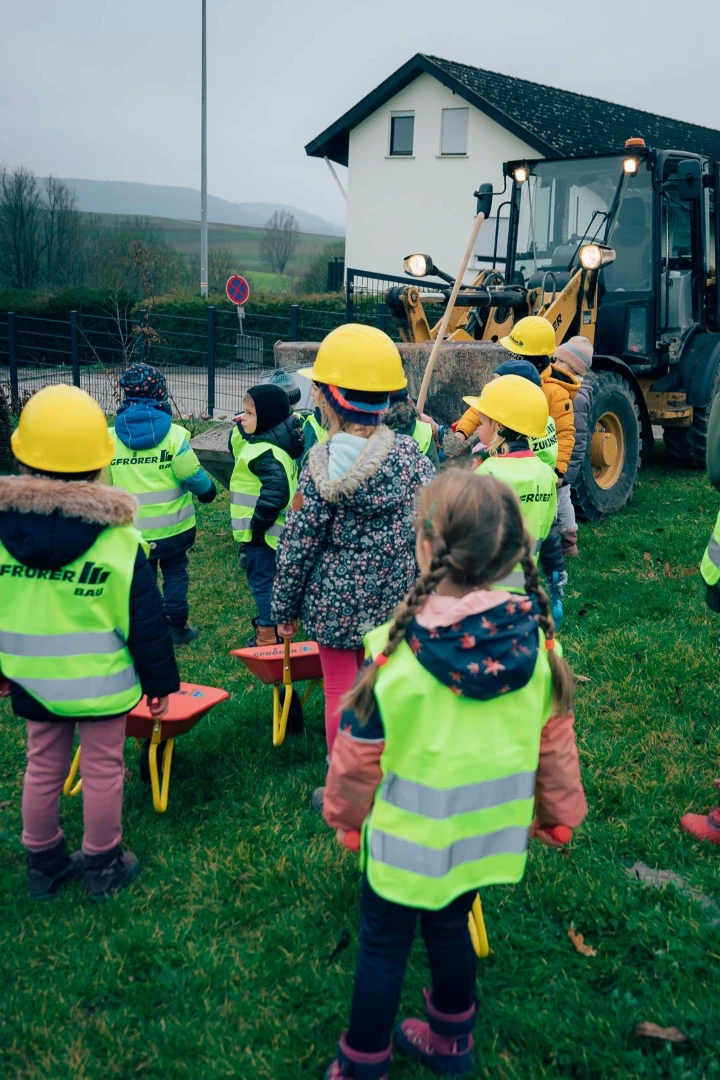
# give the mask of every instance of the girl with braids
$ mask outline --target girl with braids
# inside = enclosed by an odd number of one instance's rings
[[[396,1048],[440,1074],[458,1075],[474,1069],[475,957],[468,931],[468,917],[477,889],[522,879],[530,830],[546,843],[566,842],[587,812],[573,730],[571,673],[561,658],[546,595],[541,588],[517,498],[508,486],[491,477],[449,468],[420,492],[416,531],[420,578],[388,623],[365,637],[369,658],[347,698],[327,780],[323,814],[342,842],[362,827],[362,883],[360,945],[349,1028],[341,1037],[338,1056],[326,1072],[326,1080],[382,1080],[391,1061],[391,1035],[418,916],[429,957],[433,988],[425,993],[427,1021],[405,1020],[393,1031]],[[519,563],[524,568],[526,593],[520,596],[494,587]]]

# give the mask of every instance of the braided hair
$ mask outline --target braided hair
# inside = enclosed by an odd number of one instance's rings
[[[352,689],[343,700],[343,708],[351,708],[362,722],[366,722],[373,710],[375,684],[379,670],[400,646],[412,621],[430,594],[448,577],[453,584],[468,591],[488,587],[504,578],[518,563],[522,563],[531,592],[537,597],[541,612],[541,624],[548,640],[554,640],[554,629],[546,595],[539,587],[536,568],[531,555],[532,542],[525,531],[519,501],[511,489],[493,476],[474,473],[459,467],[451,467],[438,475],[420,493],[416,526],[419,560],[425,566],[408,596],[396,607],[383,652],[364,668]],[[553,668],[553,689],[562,705],[569,703],[572,686],[571,674],[561,659],[550,652],[550,661]],[[526,558],[532,563],[534,577],[529,579]],[[562,682],[554,676],[556,666],[562,674]]]

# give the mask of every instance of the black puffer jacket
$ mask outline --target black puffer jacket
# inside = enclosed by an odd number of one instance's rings
[[[383,423],[398,434],[405,435],[414,438],[415,427],[420,417],[416,406],[408,400],[401,400],[392,405],[384,416]],[[440,468],[440,463],[434,436],[427,450],[426,454],[436,470]]]
[[[590,414],[593,398],[593,388],[591,382],[585,377],[576,395],[573,404],[574,408],[575,442],[568,468],[563,481],[572,485],[576,483],[580,473],[581,465],[588,448]]]
[[[28,476],[0,477],[0,540],[13,558],[25,566],[45,570],[58,570],[82,556],[94,543],[104,528],[132,524],[137,508],[136,499],[122,490],[88,482],[64,482]],[[179,676],[161,596],[143,549],[138,548],[130,595],[130,627],[127,645],[144,693],[154,697],[165,696],[179,689]],[[68,719],[51,713],[19,685],[11,682],[11,697],[14,713],[27,720],[63,722]],[[18,631],[22,630],[22,616],[18,612]],[[93,717],[98,720],[110,717]]]
[[[249,468],[260,480],[261,490],[251,523],[252,537],[251,545],[258,546],[264,544],[265,533],[275,522],[278,516],[289,505],[291,494],[285,470],[269,449],[249,463]],[[248,444],[267,443],[277,446],[288,454],[294,462],[302,456],[304,449],[304,435],[301,420],[293,414],[280,424],[261,433],[247,435],[239,422],[237,426],[242,436]]]

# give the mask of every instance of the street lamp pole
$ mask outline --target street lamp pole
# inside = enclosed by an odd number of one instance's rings
[[[201,242],[200,293],[201,297],[208,297],[208,234],[207,211],[207,67],[206,44],[206,0],[202,0],[202,72],[201,79],[202,83],[201,98]]]

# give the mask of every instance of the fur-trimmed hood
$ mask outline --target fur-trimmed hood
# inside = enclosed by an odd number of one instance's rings
[[[401,449],[407,452],[420,454],[413,440],[405,436],[398,436],[388,427],[380,425],[368,439],[365,446],[346,474],[337,479],[329,479],[329,465],[332,439],[313,447],[308,458],[309,474],[320,496],[329,503],[345,504],[351,503],[358,513],[375,514],[385,511],[408,495],[396,481],[397,472],[393,462],[394,453]],[[402,439],[403,447],[398,446]]]
[[[61,481],[32,476],[0,477],[0,540],[14,558],[25,565],[38,568],[57,569],[75,560],[88,550],[106,527],[132,524],[137,510],[136,499],[122,490],[84,481]]]

